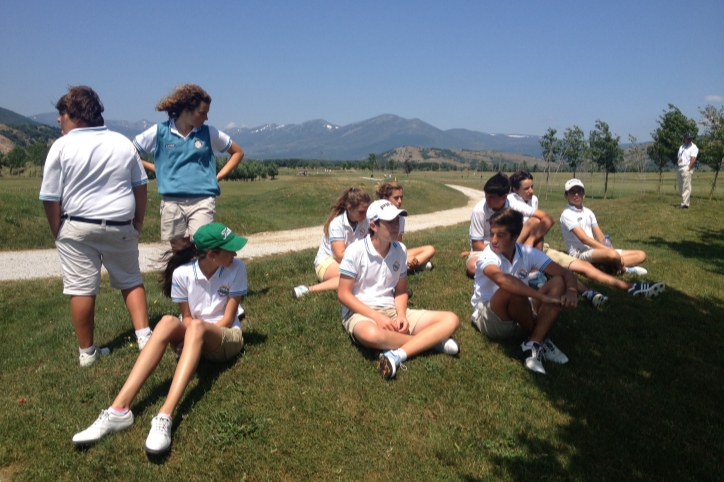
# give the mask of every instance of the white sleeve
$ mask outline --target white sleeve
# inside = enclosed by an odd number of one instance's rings
[[[131,178],[132,186],[134,187],[146,184],[148,183],[148,178],[140,157],[138,153],[135,148],[131,147],[130,150],[133,157],[132,165],[131,170]]]
[[[157,135],[158,125],[154,125],[145,131],[137,136],[133,139],[133,143],[136,148],[140,153],[145,154],[153,154],[155,150],[156,140]]]
[[[476,264],[476,273],[478,270],[482,276],[484,268],[490,265],[500,266],[500,260],[496,254],[490,249],[486,248],[478,257]]]
[[[242,260],[237,260],[240,265],[236,273],[233,281],[229,291],[229,297],[237,296],[241,296],[246,295],[248,290],[247,279],[247,274],[245,265]]]
[[[590,217],[591,221],[591,227],[599,225],[598,224],[597,219],[594,213],[589,209],[588,208],[588,213]]]
[[[536,269],[540,271],[544,271],[545,269],[552,261],[547,255],[538,249],[532,248],[529,253],[529,258],[531,262],[531,268]]]
[[[473,209],[471,217],[469,236],[471,240],[485,240],[485,223],[486,219],[484,207],[484,200]]]
[[[212,126],[208,126],[211,143],[212,151],[224,153],[232,146],[232,141],[230,137],[226,134],[220,131]]]
[[[560,220],[561,227],[566,229],[568,231],[572,231],[576,227],[580,226],[577,220],[568,216],[570,210],[566,209],[561,215]]]
[[[346,213],[342,213],[331,221],[329,227],[329,234],[328,238],[331,246],[331,242],[336,241],[345,241],[345,229],[342,216],[346,216]]]
[[[62,168],[60,160],[62,142],[56,140],[50,148],[44,165],[42,183],[40,191],[39,199],[45,201],[61,201],[62,193]]]
[[[186,276],[183,273],[182,267],[178,267],[173,273],[172,277],[171,298],[173,302],[177,303],[184,302],[188,302],[188,289]]]
[[[358,268],[357,265],[357,245],[365,242],[362,240],[353,243],[346,249],[343,257],[339,267],[339,273],[355,278],[357,277]]]
[[[527,217],[531,217],[535,211],[533,207],[527,204],[516,199],[510,199],[508,200],[510,208],[511,208]]]
[[[692,145],[691,153],[690,154],[690,158],[694,157],[698,157],[699,150],[697,146],[696,145]]]

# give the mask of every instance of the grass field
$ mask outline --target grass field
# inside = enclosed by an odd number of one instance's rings
[[[344,189],[352,185],[367,190],[374,200],[374,190],[379,180],[365,179],[370,172],[342,172],[332,175],[315,175],[299,178],[287,169],[281,169],[282,175],[276,179],[252,182],[221,182],[222,195],[217,200],[217,219],[231,227],[238,233],[247,235],[267,231],[275,231],[321,225],[328,214],[331,206]],[[42,203],[38,198],[41,178],[18,178],[0,177],[0,250],[12,250],[53,248],[54,244],[49,230]],[[407,208],[418,214],[465,205],[468,199],[459,192],[445,186],[433,178],[413,178],[408,182],[404,182]],[[148,191],[148,206],[140,242],[158,242],[160,238],[160,200],[155,181],[150,181]]]
[[[434,244],[438,251],[435,270],[410,276],[413,307],[452,310],[460,317],[461,356],[425,355],[412,359],[394,381],[383,382],[376,372],[372,352],[352,345],[340,326],[340,308],[333,292],[293,301],[290,287],[313,282],[313,250],[248,261],[250,295],[244,299],[246,349],[242,356],[222,367],[202,363],[176,414],[172,452],[166,459],[147,459],[142,449],[151,419],[162,404],[175,364],[169,352],[132,406],[137,424],[84,451],[73,449],[71,435],[89,425],[112,400],[137,357],[130,324],[119,295],[104,282],[97,309],[96,340],[113,348],[113,354],[85,371],[77,366],[76,341],[60,279],[0,283],[0,306],[4,315],[0,334],[0,479],[38,480],[412,480],[719,480],[724,464],[724,432],[722,351],[724,347],[724,219],[721,200],[706,201],[703,176],[696,178],[691,210],[673,210],[677,199],[669,177],[659,197],[652,177],[645,197],[635,197],[639,181],[617,184],[612,199],[602,200],[595,187],[602,176],[596,175],[593,184],[584,176],[591,198],[587,203],[616,245],[647,250],[650,279],[667,283],[667,292],[655,300],[640,299],[588,282],[611,298],[609,307],[600,311],[582,303],[575,311],[565,311],[550,335],[572,361],[564,366],[546,365],[548,376],[529,375],[515,357],[516,342],[492,343],[470,326],[472,281],[465,277],[459,252],[468,248],[467,225],[407,235],[407,245]],[[151,320],[155,323],[175,306],[160,295],[154,273],[146,276]],[[545,201],[540,176],[535,177],[542,208],[557,216],[564,205],[559,186],[568,178],[559,174],[554,190]],[[436,186],[443,182],[482,187],[482,179],[418,173],[410,179]],[[555,247],[563,243],[558,226],[547,239]],[[405,205],[413,213],[414,194],[406,188]],[[266,202],[261,191],[249,196],[257,204]],[[287,204],[306,203],[293,195]],[[18,215],[4,207],[4,217]]]

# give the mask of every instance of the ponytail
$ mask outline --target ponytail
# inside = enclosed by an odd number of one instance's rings
[[[333,219],[345,212],[348,206],[355,208],[362,204],[369,204],[371,199],[368,193],[362,189],[353,187],[350,187],[337,199],[332,207],[329,215],[324,224],[324,234],[327,238],[329,235],[329,226]]]
[[[198,250],[195,244],[187,238],[179,238],[171,241],[172,249],[164,253],[161,259],[166,265],[159,278],[163,295],[170,298],[174,271],[180,266],[189,262],[195,259],[201,259],[206,256],[207,251]]]

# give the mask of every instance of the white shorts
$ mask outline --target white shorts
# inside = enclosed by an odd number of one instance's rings
[[[161,226],[161,240],[169,240],[182,237],[191,237],[201,226],[215,222],[215,197],[180,198],[164,196],[160,204]]]
[[[592,262],[593,249],[589,249],[585,251],[577,251],[572,249],[569,253],[572,257],[585,261]],[[620,256],[623,250],[621,249],[616,249],[616,251]]]
[[[56,246],[60,257],[64,287],[63,293],[67,295],[90,296],[99,294],[102,265],[108,270],[111,287],[122,290],[142,285],[143,281],[139,265],[139,252],[138,248],[139,234],[131,224],[122,226],[106,226],[76,221],[64,220],[59,231]]]
[[[477,305],[477,312],[471,320],[474,326],[480,331],[492,339],[501,340],[513,338],[527,338],[527,334],[524,329],[514,321],[510,320],[502,320],[490,307],[489,302],[482,302]]]

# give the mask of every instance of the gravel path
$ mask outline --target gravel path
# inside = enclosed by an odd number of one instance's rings
[[[292,251],[298,251],[318,247],[321,241],[322,225],[313,227],[283,231],[258,233],[248,236],[248,242],[242,252],[242,258],[247,259]],[[0,281],[20,279],[31,279],[55,277],[61,276],[60,262],[55,248],[45,250],[17,251],[0,253]],[[447,185],[469,196],[469,203],[464,207],[424,214],[408,216],[405,229],[407,233],[443,226],[449,226],[469,221],[472,208],[485,196],[482,191],[455,185]],[[163,252],[168,248],[168,243],[154,243],[150,244],[141,244],[139,260],[143,272],[159,270],[158,260]]]

